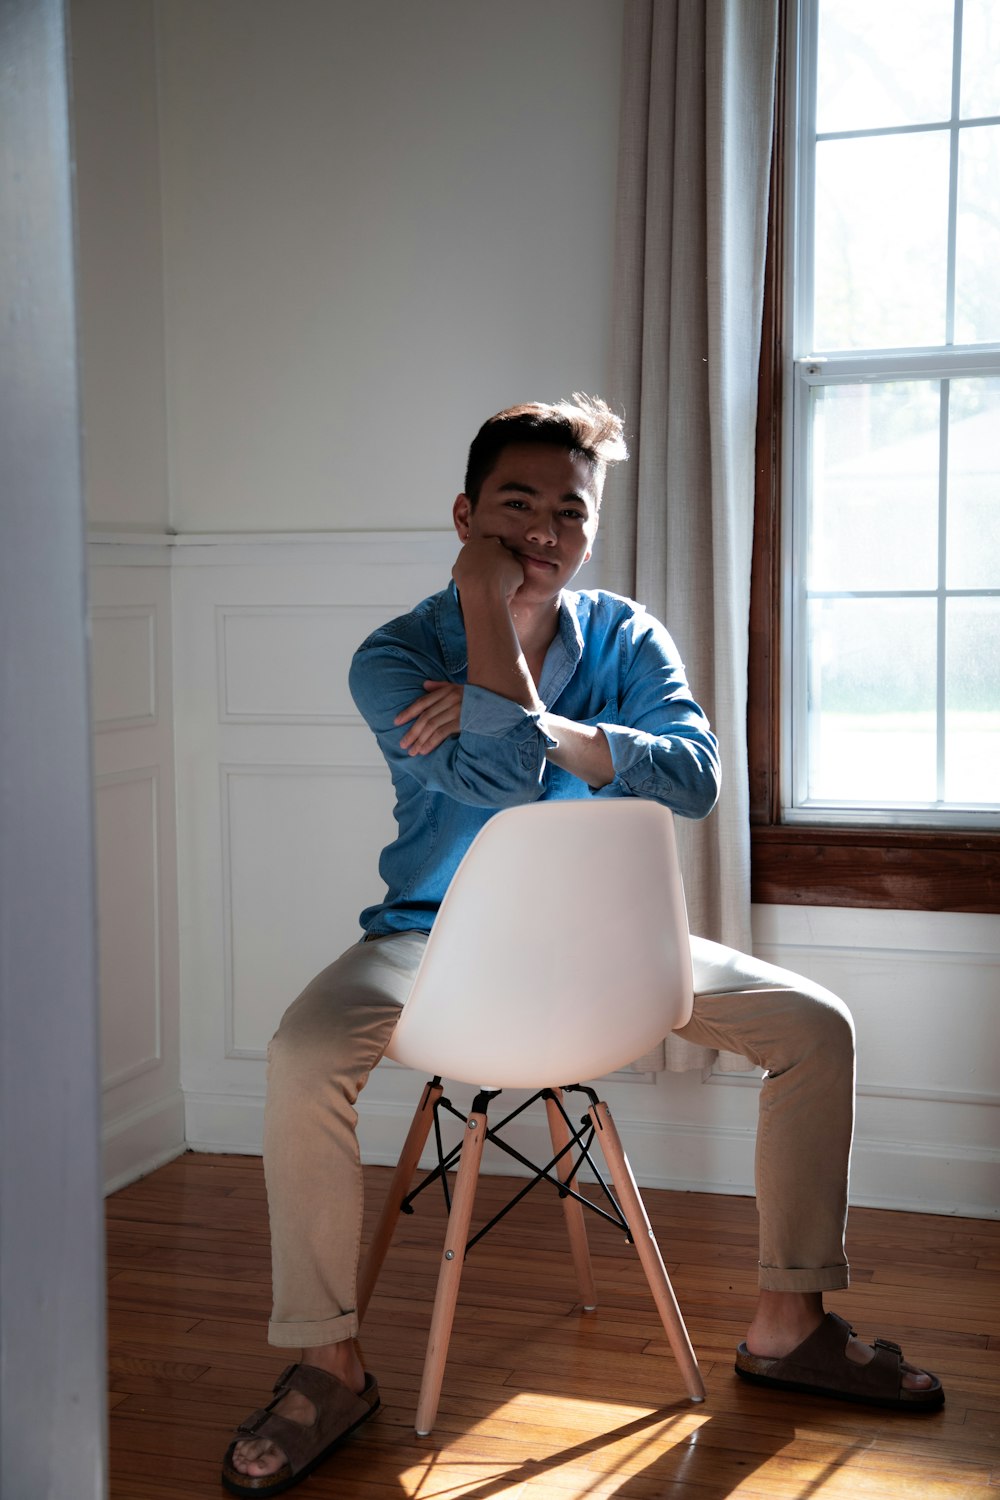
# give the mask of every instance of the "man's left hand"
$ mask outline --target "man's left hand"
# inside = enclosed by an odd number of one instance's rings
[[[459,735],[463,692],[463,685],[445,681],[425,680],[423,685],[427,692],[402,711],[394,720],[396,726],[411,724],[399,745],[411,755],[426,755],[438,747],[447,737]]]

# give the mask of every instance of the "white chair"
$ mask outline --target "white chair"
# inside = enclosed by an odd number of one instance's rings
[[[691,1401],[703,1401],[705,1390],[689,1337],[609,1108],[583,1081],[602,1078],[641,1056],[690,1017],[693,999],[688,929],[671,813],[640,799],[540,802],[502,811],[489,820],[468,850],[441,905],[416,978],[387,1052],[391,1059],[430,1074],[394,1173],[359,1283],[359,1312],[364,1315],[401,1210],[435,1177],[447,1184],[447,1170],[459,1159],[416,1416],[416,1433],[429,1434],[436,1416],[484,1145],[488,1138],[536,1173],[528,1188],[546,1179],[560,1189],[583,1306],[592,1310],[596,1301],[583,1213],[590,1204],[576,1190],[576,1174],[585,1159],[603,1186],[610,1213],[634,1244]],[[491,1098],[504,1088],[536,1090],[546,1105],[554,1158],[539,1167],[511,1148],[498,1132],[524,1105],[493,1127],[487,1118]],[[442,1076],[479,1089],[468,1116],[460,1115],[442,1095]],[[438,1168],[411,1194],[411,1181],[433,1124],[438,1142]],[[466,1122],[460,1146],[445,1156],[436,1117],[442,1108]],[[590,1103],[579,1127],[573,1126],[554,1080],[586,1094]],[[610,1191],[588,1149],[598,1139],[614,1186]]]

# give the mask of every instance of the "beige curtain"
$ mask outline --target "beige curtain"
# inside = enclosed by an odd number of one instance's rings
[[[605,587],[641,600],[674,634],[694,690],[720,739],[724,785],[719,807],[705,823],[677,822],[692,931],[747,951],[750,945],[749,846],[746,709],[749,590],[753,518],[755,420],[779,0],[626,0],[618,202],[612,396],[625,410],[632,459],[610,474],[602,521],[601,577]],[[665,1057],[670,1068],[701,1066],[711,1056],[671,1037]]]

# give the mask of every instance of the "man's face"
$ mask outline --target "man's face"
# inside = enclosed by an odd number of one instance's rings
[[[475,510],[464,493],[456,500],[453,514],[458,535],[464,539],[497,538],[516,556],[524,571],[524,581],[516,597],[524,602],[541,602],[556,597],[589,558],[598,525],[598,502],[593,465],[582,456],[552,445],[513,444],[502,450],[494,468],[483,483]]]

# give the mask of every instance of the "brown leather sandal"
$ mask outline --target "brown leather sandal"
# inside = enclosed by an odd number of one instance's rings
[[[299,1363],[286,1368],[276,1382],[272,1401],[241,1424],[222,1464],[222,1483],[231,1494],[252,1499],[283,1493],[313,1472],[347,1436],[373,1415],[380,1405],[377,1383],[372,1375],[367,1373],[365,1388],[358,1396],[333,1376],[317,1367]],[[250,1438],[270,1439],[285,1454],[286,1462],[272,1475],[256,1477],[238,1471],[231,1462],[236,1444]],[[316,1409],[315,1421],[308,1425],[280,1416],[273,1410],[289,1391],[296,1391],[312,1402]]]
[[[770,1358],[750,1354],[745,1343],[738,1347],[735,1366],[736,1372],[742,1379],[762,1386],[906,1411],[938,1410],[944,1403],[944,1392],[938,1377],[932,1377],[933,1385],[924,1389],[914,1390],[903,1388],[903,1354],[899,1345],[883,1339],[874,1340],[875,1355],[868,1364],[858,1364],[846,1355],[846,1345],[854,1331],[846,1320],[832,1312],[827,1314],[818,1328],[786,1357]]]

